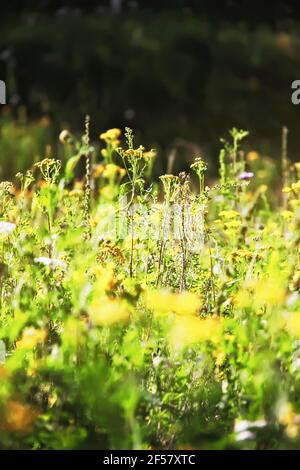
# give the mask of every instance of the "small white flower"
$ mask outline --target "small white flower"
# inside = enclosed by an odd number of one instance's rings
[[[162,361],[163,359],[161,357],[157,356],[156,355],[153,359],[152,364],[153,362],[153,367],[156,368],[157,368]]]
[[[250,431],[246,430],[241,432],[235,437],[236,441],[241,441],[251,439],[252,439],[256,436]]]
[[[54,360],[58,360],[60,354],[60,350],[59,346],[55,344],[52,349],[51,352],[51,358]]]
[[[243,420],[235,422],[234,428],[234,432],[239,433],[244,431],[248,429],[249,425],[249,421],[245,420]]]
[[[34,258],[34,260],[36,263],[40,263],[46,266],[55,267],[60,267],[64,269],[67,267],[66,263],[61,260],[53,258],[43,257],[37,257],[39,258]]]
[[[16,225],[12,223],[3,221],[0,221],[0,234],[7,235],[11,233],[16,227]]]
[[[266,421],[262,419],[254,421],[251,421],[243,420],[235,422],[234,428],[234,432],[237,433],[241,433],[249,429],[256,428],[260,428],[266,426]]]
[[[228,389],[228,385],[229,385],[227,380],[223,380],[221,385],[222,389],[222,393],[225,394],[227,393]]]

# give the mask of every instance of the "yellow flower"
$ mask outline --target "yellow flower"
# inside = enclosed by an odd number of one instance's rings
[[[259,191],[260,193],[264,193],[268,190],[268,186],[263,184],[264,185],[260,185],[259,187]]]
[[[156,312],[161,313],[167,313],[172,312],[181,315],[194,315],[201,307],[202,303],[200,298],[196,294],[189,292],[184,292],[179,294],[170,292],[166,290],[162,290],[160,291],[151,291],[146,294],[146,306]]]
[[[234,210],[224,210],[219,213],[219,216],[224,218],[226,219],[230,219],[235,218],[239,216],[240,216],[239,212],[238,212]]]
[[[296,284],[300,281],[300,270],[299,270],[295,272],[293,276],[293,283]]]
[[[107,184],[109,185],[107,185],[100,189],[100,194],[105,198],[111,200],[113,199],[115,195],[114,190],[111,185]]]
[[[300,416],[295,413],[293,405],[290,403],[284,403],[279,407],[278,414],[278,419],[279,423],[285,426],[285,431],[288,437],[292,439],[296,438],[298,436],[299,428],[299,417]]]
[[[284,187],[282,190],[282,192],[286,194],[291,192],[293,190],[291,188],[287,186],[288,187]]]
[[[249,151],[251,152],[248,152],[246,159],[251,162],[256,160],[259,159],[259,155],[258,152],[254,151]]]
[[[70,191],[69,192],[69,197],[79,197],[83,194],[83,190],[81,189],[74,189]]]
[[[24,329],[21,340],[17,342],[17,348],[22,349],[30,349],[34,348],[37,344],[44,342],[45,339],[47,335],[47,331],[44,329],[36,329],[33,327],[29,327]]]
[[[117,141],[121,134],[121,130],[116,128],[112,128],[103,133],[100,134],[100,139],[105,141],[108,142]]]
[[[229,222],[226,222],[225,227],[227,229],[235,228],[239,228],[241,226],[242,222],[239,220],[233,220]]]
[[[251,306],[253,301],[253,297],[249,291],[245,289],[240,289],[233,299],[234,305],[238,308],[246,308]]]
[[[92,175],[94,178],[98,178],[103,174],[105,166],[102,164],[98,164],[93,167]]]
[[[280,282],[277,278],[273,277],[271,279],[263,280],[257,280],[254,291],[254,295],[255,303],[260,306],[265,304],[269,307],[275,307],[279,305],[284,301],[286,293]]]
[[[124,176],[125,172],[125,170],[117,165],[113,164],[114,163],[110,163],[106,165],[103,171],[103,176],[107,178],[111,178],[118,174],[122,176]]]
[[[292,190],[296,192],[298,192],[300,189],[300,180],[296,181],[298,182],[292,184]]]
[[[1,428],[13,432],[18,432],[25,433],[31,432],[33,424],[38,415],[38,412],[28,405],[25,405],[18,401],[14,400],[9,400],[6,405],[5,416],[1,420]]]
[[[242,258],[251,259],[253,258],[255,254],[252,251],[244,249],[238,249],[240,250],[236,250],[235,255]]]
[[[4,365],[0,365],[0,379],[1,381],[9,377],[9,373],[7,369],[6,369]]]
[[[89,312],[92,322],[97,325],[104,326],[108,326],[128,320],[130,315],[129,305],[123,300],[122,301],[115,299],[109,300],[111,299],[102,300],[104,299],[97,299],[90,305]]]
[[[291,336],[300,337],[300,312],[292,312],[287,315],[285,319],[285,323],[287,331],[289,332]]]
[[[281,216],[286,220],[288,220],[293,217],[294,213],[293,215],[293,212],[286,210],[282,212],[281,211]]]
[[[182,317],[177,317],[169,334],[169,339],[171,346],[175,349],[181,349],[185,347],[196,343],[210,341],[214,343],[219,343],[221,336],[221,324],[218,318],[210,318],[202,319],[197,317],[189,316],[184,316]]]
[[[226,353],[224,351],[217,349],[214,353],[215,358],[215,362],[217,366],[221,366],[225,361],[226,357]]]

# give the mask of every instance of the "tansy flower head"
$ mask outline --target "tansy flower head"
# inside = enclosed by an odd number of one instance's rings
[[[226,219],[232,219],[237,217],[240,216],[239,212],[238,212],[234,210],[224,210],[219,213],[219,216]]]
[[[108,142],[116,142],[120,136],[121,134],[121,130],[117,128],[112,128],[103,133],[100,134],[100,139],[105,141]]]

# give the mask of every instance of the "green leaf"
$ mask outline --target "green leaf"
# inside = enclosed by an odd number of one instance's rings
[[[74,170],[78,163],[82,155],[81,154],[77,154],[69,159],[67,162],[65,169],[65,176],[67,180],[71,180],[74,176]]]

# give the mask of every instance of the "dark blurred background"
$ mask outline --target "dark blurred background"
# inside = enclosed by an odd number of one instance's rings
[[[300,77],[300,5],[293,1],[226,1],[200,0],[145,1],[137,0],[75,1],[20,1],[1,2],[0,33],[0,79],[6,80],[8,107],[0,106],[0,176],[4,177],[15,170],[14,165],[20,147],[25,156],[19,166],[31,159],[29,154],[43,154],[46,143],[52,143],[58,153],[57,134],[64,126],[81,133],[85,113],[91,114],[92,136],[95,140],[101,130],[128,125],[134,129],[139,141],[160,151],[159,171],[164,171],[167,157],[174,147],[178,149],[177,168],[184,167],[190,158],[200,151],[205,155],[214,171],[221,137],[233,126],[250,130],[247,147],[277,158],[280,152],[280,135],[283,124],[289,128],[289,155],[294,160],[300,160],[300,143],[298,138],[300,119],[300,107],[291,104],[291,82]]]

